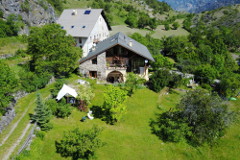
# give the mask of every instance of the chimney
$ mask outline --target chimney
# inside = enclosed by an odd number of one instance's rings
[[[130,40],[128,44],[131,48],[133,45],[132,40]]]
[[[73,10],[72,15],[77,15],[77,10]]]

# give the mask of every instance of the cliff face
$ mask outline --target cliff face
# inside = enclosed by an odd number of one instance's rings
[[[26,25],[25,26],[20,32],[20,34],[26,34],[30,31],[29,30],[28,28],[31,26],[38,26],[46,24],[55,22],[56,20],[54,9],[51,5],[44,0],[0,0],[0,10],[4,12],[3,18],[7,18],[10,14],[20,15],[21,16],[23,21]]]
[[[202,11],[207,11],[219,8],[225,6],[237,4],[240,4],[240,0],[158,0],[160,1],[164,1],[170,5],[173,9],[180,11],[185,11],[195,13],[204,12]]]

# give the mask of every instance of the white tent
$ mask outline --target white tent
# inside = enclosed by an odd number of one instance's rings
[[[59,91],[56,99],[59,101],[61,99],[66,95],[70,95],[74,97],[75,98],[76,98],[78,94],[77,94],[76,90],[70,87],[65,84],[64,84],[60,91]]]

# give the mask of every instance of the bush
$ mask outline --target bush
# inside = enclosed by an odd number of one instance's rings
[[[22,70],[19,74],[20,79],[20,83],[23,89],[27,92],[33,92],[37,90],[38,89],[44,88],[47,84],[48,83],[51,76],[51,75],[47,73],[39,74],[38,75],[33,72],[25,70],[23,72]]]
[[[126,107],[125,103],[127,96],[127,92],[119,88],[120,87],[109,86],[106,91],[104,95],[104,102],[103,106],[101,106],[103,113],[104,113],[103,120],[105,120],[107,123],[114,124],[119,121],[120,121],[122,117],[126,111]]]
[[[146,81],[146,80],[133,73],[128,73],[126,79],[126,81],[124,87],[121,88],[125,90],[128,92],[128,96],[130,96],[137,90],[135,89],[139,89],[142,85],[143,86]]]
[[[36,131],[35,133],[36,137],[41,138],[39,139],[44,140],[45,134],[45,132],[43,131]]]
[[[58,103],[55,99],[51,99],[47,101],[46,100],[46,104],[48,107],[52,112],[52,114],[59,118],[63,118],[68,117],[71,113],[72,109],[71,111],[71,104],[66,104],[64,99],[59,102]]]
[[[161,89],[162,89],[166,86],[168,86],[171,79],[171,76],[168,70],[162,69],[163,70],[158,70],[155,72],[153,74],[150,78],[149,83],[149,88],[154,91],[157,92],[161,91]]]
[[[72,159],[76,160],[81,158],[82,159],[88,159],[93,156],[95,151],[99,148],[103,146],[103,143],[99,137],[99,136],[101,132],[103,130],[95,126],[94,127],[88,130],[82,131],[79,130],[79,128],[76,128],[67,132],[65,132],[63,137],[60,141],[56,141],[55,144],[57,152],[58,153],[60,153],[62,157],[72,157]]]
[[[18,49],[15,54],[17,55],[15,56],[21,56],[19,57],[25,58],[27,56],[26,51],[22,49]]]
[[[55,112],[56,117],[60,118],[64,118],[69,116],[71,113],[71,107],[70,109],[71,105],[69,104],[61,105],[61,104],[57,107],[56,114]]]
[[[157,121],[153,121],[151,122],[152,132],[158,136],[158,137],[164,141],[177,142],[185,140],[185,138],[191,134],[190,131],[190,127],[188,127],[188,125],[185,120],[182,119],[181,114],[180,112],[174,112],[168,111],[159,115]]]

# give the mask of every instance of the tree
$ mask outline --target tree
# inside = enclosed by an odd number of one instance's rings
[[[5,109],[8,105],[9,104],[13,97],[10,95],[15,91],[18,86],[18,83],[13,71],[11,70],[7,64],[3,63],[4,62],[0,60],[0,94],[0,115],[5,113],[6,111]]]
[[[160,69],[153,73],[154,74],[150,77],[149,84],[150,89],[151,89],[156,92],[162,91],[160,90],[162,89],[169,84],[170,80],[171,80],[171,76],[168,70],[164,69]]]
[[[182,113],[184,119],[185,117],[188,124],[188,126],[192,128],[191,129],[192,134],[189,138],[190,142],[196,145],[200,145],[206,143],[210,143],[210,144],[216,141],[219,137],[223,136],[226,129],[230,124],[232,117],[230,112],[229,112],[226,104],[224,104],[221,98],[215,94],[211,94],[206,91],[202,90],[192,90],[194,91],[189,91],[182,99],[180,103],[177,107]]]
[[[62,101],[58,102],[54,99],[48,99],[50,100],[46,101],[46,103],[45,103],[48,108],[50,109],[52,114],[59,118],[63,118],[68,117],[71,113],[71,104],[65,102],[67,101],[63,100],[60,100]]]
[[[129,96],[131,96],[136,90],[137,89],[142,86],[143,86],[146,80],[133,73],[128,73],[127,75],[125,84],[124,88],[128,93]]]
[[[202,65],[198,67],[195,73],[196,79],[197,80],[201,82],[202,83],[212,84],[214,79],[218,76],[218,71],[210,65],[209,65],[205,64],[207,65]]]
[[[240,75],[238,74],[230,73],[226,73],[222,76],[221,77],[220,82],[218,90],[221,96],[222,94],[225,98],[226,97],[236,96],[238,92],[239,94],[240,88]]]
[[[177,22],[174,22],[172,26],[174,30],[177,30],[180,26],[181,25]]]
[[[54,24],[51,24],[40,27],[33,27],[30,32],[28,40],[28,46],[27,53],[32,55],[33,64],[32,64],[36,73],[40,73],[44,72],[53,73],[58,76],[65,76],[70,74],[74,70],[78,67],[78,61],[81,56],[81,51],[79,47],[74,47],[75,41],[71,36],[66,36],[66,31],[61,29],[60,25]]]
[[[113,124],[119,121],[122,117],[126,111],[126,105],[124,104],[126,100],[127,96],[127,92],[123,90],[118,87],[110,86],[108,86],[106,91],[104,94],[104,103],[101,107],[104,113],[103,121],[104,120],[108,123]]]
[[[41,130],[46,131],[51,129],[52,127],[52,126],[49,122],[51,118],[52,113],[51,112],[51,111],[43,102],[41,98],[40,94],[37,94],[37,99],[36,103],[37,105],[34,111],[36,112],[32,115],[31,116],[32,123],[36,123],[41,129]]]
[[[170,27],[168,23],[164,25],[166,31],[170,30]]]
[[[85,107],[90,104],[91,99],[95,96],[95,95],[92,90],[90,86],[84,85],[80,85],[78,88],[78,95],[77,99],[80,101],[79,109],[82,110],[86,110],[86,108]]]
[[[176,142],[183,141],[189,136],[191,135],[190,130],[190,128],[184,119],[182,119],[181,114],[181,112],[177,111],[167,111],[157,115],[157,120],[151,122],[150,126],[152,127],[152,132],[158,136],[158,137],[164,141]]]
[[[76,128],[67,132],[65,132],[63,137],[60,141],[56,141],[55,144],[57,152],[58,153],[60,153],[62,157],[72,157],[73,160],[76,160],[80,158],[87,159],[88,159],[95,154],[93,153],[99,148],[103,146],[103,143],[99,137],[100,134],[102,130],[99,128],[95,126],[94,127],[88,130],[82,131],[79,130],[79,128]]]
[[[169,60],[170,59],[166,57],[161,54],[158,54],[153,56],[155,60],[155,62],[151,62],[151,66],[154,70],[158,70],[160,68],[171,69],[173,67],[173,63]]]
[[[138,21],[137,16],[133,14],[129,14],[126,20],[125,19],[125,23],[129,25],[129,27],[133,28],[137,28],[138,23],[137,25]]]

